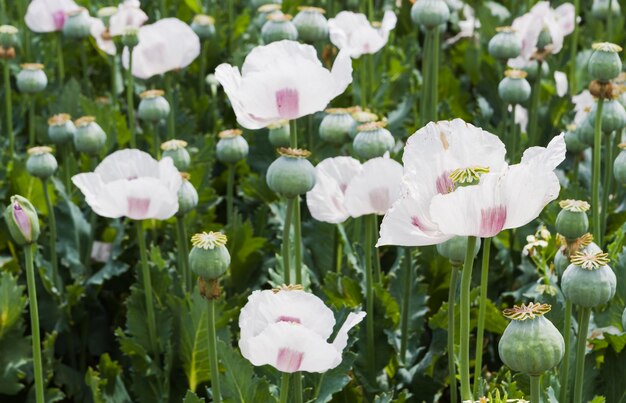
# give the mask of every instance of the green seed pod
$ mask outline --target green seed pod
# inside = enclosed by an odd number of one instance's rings
[[[538,376],[558,365],[563,357],[565,345],[563,337],[555,326],[543,315],[551,309],[550,305],[544,304],[535,304],[531,302],[527,305],[518,306],[504,311],[504,315],[512,320],[505,330],[498,345],[499,355],[504,364],[513,370],[533,376]]]
[[[178,200],[179,208],[177,214],[178,216],[182,216],[186,214],[195,208],[198,204],[199,197],[197,191],[194,187],[189,180],[189,174],[182,172],[181,175],[183,179],[181,186],[178,192]]]
[[[572,241],[582,236],[588,232],[589,226],[588,218],[586,212],[589,210],[590,206],[588,202],[577,200],[562,200],[559,204],[562,209],[557,216],[555,226],[558,233],[565,237],[567,241]]]
[[[622,105],[616,100],[607,100],[609,99],[603,101],[602,116],[602,133],[609,134],[615,131],[621,131],[626,125],[626,111]],[[594,103],[590,110],[588,117],[590,123],[595,123],[597,108],[597,103]]]
[[[521,41],[515,30],[511,27],[508,26],[504,27],[500,27],[496,28],[497,33],[489,40],[488,49],[490,55],[499,60],[505,60],[515,58],[519,56],[521,52]]]
[[[521,104],[529,99],[531,92],[531,87],[529,83],[526,79],[527,73],[521,70],[513,69],[505,71],[505,78],[502,79],[498,86],[498,92],[501,99],[508,104]]]
[[[626,308],[625,308],[622,315],[622,323],[623,331],[626,331]]]
[[[319,131],[320,138],[325,141],[336,144],[343,144],[355,130],[357,125],[355,120],[347,109],[339,108],[330,108],[325,111],[327,114],[322,120],[320,124]]]
[[[72,140],[76,132],[76,128],[69,114],[57,114],[48,119],[48,136],[51,142],[56,145],[66,144],[68,142]]]
[[[294,41],[298,39],[298,32],[296,27],[291,20],[293,18],[287,14],[269,14],[266,21],[261,30],[261,36],[264,44],[268,44],[274,42],[282,40],[292,40]]]
[[[282,3],[282,0],[252,0],[251,5],[253,8],[257,8],[258,11],[261,12],[261,10],[270,6],[279,6],[278,8],[279,10]]]
[[[618,53],[622,51],[621,46],[606,42],[601,43],[596,43],[591,46],[594,51],[589,59],[588,66],[589,73],[592,78],[601,82],[607,82],[617,77],[621,71],[622,67],[622,63]]]
[[[99,9],[98,10],[96,14],[96,15],[103,23],[105,27],[109,27],[110,18],[118,12],[118,8],[115,6],[106,6],[108,7],[103,7]]]
[[[34,147],[27,150],[29,156],[27,160],[26,167],[29,174],[42,180],[47,179],[52,176],[58,167],[57,161],[53,154],[51,154],[52,148],[43,146],[41,147]]]
[[[201,40],[208,40],[214,38],[216,33],[215,25],[215,20],[213,17],[206,15],[200,14],[195,16],[191,25],[192,30],[196,33]]]
[[[29,200],[19,195],[12,196],[10,205],[5,209],[4,216],[9,232],[16,243],[21,246],[31,244],[36,242],[40,234],[40,230],[37,212]]]
[[[282,155],[274,161],[268,168],[266,178],[267,183],[270,189],[279,194],[288,198],[292,198],[304,194],[312,189],[315,184],[315,168],[306,158],[311,155],[309,151],[299,149],[279,148],[278,152]]]
[[[353,141],[353,150],[358,157],[364,159],[369,159],[382,156],[387,152],[391,151],[395,145],[395,141],[392,135],[388,130],[384,128],[386,122],[371,122],[357,127],[358,133]]]
[[[87,38],[90,34],[91,20],[87,9],[81,7],[68,13],[67,18],[63,26],[62,31],[64,36],[71,39],[81,40]]]
[[[175,167],[181,172],[185,172],[189,169],[191,162],[191,158],[189,153],[186,148],[188,144],[186,141],[175,139],[164,142],[161,144],[162,154],[162,158],[169,157],[173,160]]]
[[[150,122],[156,123],[166,118],[170,112],[170,106],[168,102],[164,97],[164,91],[154,89],[156,90],[151,90],[145,91],[140,94],[141,100],[138,106],[138,117],[143,120]]]
[[[293,22],[297,29],[298,33],[298,39],[306,43],[310,44],[327,39],[328,37],[328,21],[324,16],[325,10],[321,8],[315,7],[301,6],[297,15],[294,17]]]
[[[619,17],[621,14],[621,8],[618,0],[594,0],[592,4],[591,12],[593,17],[597,19],[604,20],[608,19],[609,11],[609,1],[611,4],[611,14],[615,17]]]
[[[224,234],[217,232],[203,232],[192,236],[191,240],[193,247],[189,255],[189,267],[194,274],[206,281],[216,280],[226,272],[230,264],[231,258],[226,246],[227,238]]]
[[[591,308],[607,303],[615,295],[616,287],[616,277],[612,269],[607,265],[609,262],[608,254],[600,252],[578,252],[570,258],[571,263],[565,271],[562,277],[561,284],[562,291],[566,298],[574,304],[584,307]]]
[[[44,65],[36,63],[27,63],[21,65],[21,69],[16,78],[17,88],[24,93],[37,93],[42,91],[46,88],[48,81],[47,77],[43,69]]]
[[[549,45],[553,43],[552,38],[548,29],[544,28],[540,33],[537,42],[537,47],[540,51],[547,47]]]
[[[601,252],[601,249],[592,241],[593,237],[589,234],[587,234],[582,237],[577,239],[574,243],[569,244],[570,249],[572,248],[576,248],[576,250],[585,253],[594,253]],[[567,253],[566,255],[566,248],[562,247],[556,252],[554,260],[554,266],[557,273],[560,278],[571,263]],[[569,254],[572,254],[571,250]]]
[[[257,13],[258,13],[255,19],[255,25],[260,28],[264,25],[267,20],[269,15],[273,14],[282,15],[281,4],[271,3],[269,4],[264,4],[257,8]]]
[[[11,25],[0,25],[0,47],[5,48],[11,48],[17,46],[19,42],[18,33],[18,29]]]
[[[594,135],[595,131],[594,124],[589,112],[581,124],[576,129],[579,139],[588,146],[593,146],[594,140]]]
[[[436,249],[440,255],[447,258],[454,264],[462,265],[464,261],[467,249],[468,237],[462,236],[454,236],[454,237],[442,243],[436,245]],[[477,256],[480,249],[481,243],[480,237],[477,240],[474,250],[474,257]]]
[[[527,73],[527,78],[531,80],[535,80],[538,76],[539,64],[536,60],[531,60],[521,69]],[[549,68],[548,63],[541,63],[541,76],[544,77],[549,74]]]
[[[433,28],[446,23],[450,17],[450,11],[444,0],[417,0],[411,8],[411,18],[413,22],[421,25],[428,29],[433,29]]]
[[[622,185],[626,184],[626,143],[622,143],[618,146],[622,149],[621,150],[614,162],[613,171],[616,181]]]
[[[273,123],[268,126],[269,136],[269,140],[272,145],[277,148],[284,147],[288,147],[290,143],[290,130],[289,121],[285,120],[281,120]]]
[[[85,116],[76,120],[75,124],[77,129],[74,138],[74,146],[77,151],[87,154],[97,154],[102,149],[106,142],[106,135],[102,128],[95,122],[95,117],[91,116]]]
[[[126,27],[122,36],[122,45],[130,48],[134,48],[139,42],[138,33],[138,29],[134,27]]]
[[[557,274],[560,277],[569,265],[570,264],[569,259],[565,253],[563,248],[559,248],[559,249],[556,253],[554,259],[554,267]]]
[[[219,161],[225,164],[235,164],[247,157],[249,150],[248,143],[242,135],[242,131],[238,129],[232,129],[220,132],[219,135],[220,140],[217,142],[216,149],[216,156]]]
[[[354,139],[358,133],[358,127],[364,124],[368,123],[372,123],[378,121],[378,115],[368,111],[364,110],[357,106],[347,109],[351,112],[353,119],[357,122],[353,130],[350,134],[350,138]]]
[[[588,146],[580,137],[576,125],[568,125],[564,137],[565,142],[567,151],[571,153],[580,153],[584,151]]]

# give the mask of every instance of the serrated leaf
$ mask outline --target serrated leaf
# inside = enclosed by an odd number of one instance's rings
[[[218,354],[221,365],[224,367],[224,372],[220,375],[223,397],[233,399],[239,402],[266,402],[272,400],[267,381],[260,379],[254,375],[253,366],[229,345],[218,339]]]
[[[354,353],[347,351],[343,353],[341,364],[335,368],[328,371],[320,376],[321,380],[318,386],[318,391],[314,401],[317,403],[325,403],[331,400],[333,395],[334,394],[341,391],[351,380],[349,373],[357,357]]]
[[[187,377],[188,385],[189,389],[195,392],[198,385],[207,381],[210,379],[209,349],[208,342],[208,319],[207,302],[195,291],[192,296],[189,305],[188,313],[181,318],[181,338],[180,345],[183,368]]]
[[[198,397],[193,391],[189,390],[186,394],[184,398],[183,403],[205,403],[205,399],[203,398]]]

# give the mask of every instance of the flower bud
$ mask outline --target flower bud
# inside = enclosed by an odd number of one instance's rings
[[[281,120],[268,125],[269,136],[269,140],[272,145],[277,148],[284,147],[289,147],[290,141],[290,130],[289,121],[285,120]]]
[[[18,29],[11,25],[0,25],[0,47],[8,49],[8,48],[12,48],[18,45],[19,41],[18,34]]]
[[[162,158],[168,157],[172,158],[175,166],[178,170],[182,172],[186,172],[189,168],[191,163],[191,158],[189,153],[187,149],[187,142],[182,140],[173,139],[165,142],[161,144],[162,154]]]
[[[145,91],[140,94],[141,100],[138,106],[138,117],[143,120],[150,122],[156,123],[166,118],[170,112],[170,106],[167,100],[163,97],[164,93],[162,90],[155,89],[151,90]]]
[[[34,147],[27,150],[29,156],[27,160],[26,167],[29,174],[42,180],[47,179],[54,174],[58,167],[57,161],[53,154],[51,154],[52,150],[50,147],[43,146],[41,147]]]
[[[238,129],[233,129],[231,130],[226,130],[219,133],[220,140],[217,142],[216,149],[216,156],[219,161],[226,164],[235,164],[247,157],[249,149],[248,143],[242,135],[242,131]]]
[[[255,18],[255,22],[256,26],[261,27],[267,22],[268,16],[274,14],[278,15],[282,15],[281,6],[280,4],[271,3],[269,4],[265,4],[260,6],[257,11],[258,13],[257,17]]]
[[[126,27],[122,36],[122,44],[127,47],[130,48],[134,48],[139,42],[138,33],[138,29],[134,27]]]
[[[283,40],[292,40],[294,41],[298,39],[298,32],[296,27],[291,20],[293,18],[287,14],[269,14],[266,21],[261,30],[261,36],[264,43],[268,44],[272,42]]]
[[[501,99],[508,104],[520,104],[529,99],[531,92],[531,87],[529,83],[526,79],[527,73],[521,70],[513,69],[505,71],[505,78],[502,79],[498,86],[498,92]]]
[[[613,171],[615,178],[618,183],[623,185],[626,184],[626,143],[621,143],[619,146],[621,150],[614,162]]]
[[[87,154],[97,154],[102,149],[106,142],[106,135],[102,128],[95,122],[95,117],[91,116],[85,116],[75,120],[76,132],[74,136],[74,146],[77,151]]]
[[[518,57],[521,52],[521,41],[515,30],[511,27],[500,27],[496,28],[497,33],[490,39],[488,46],[488,51],[491,56],[499,60],[505,60]]]
[[[618,53],[622,51],[622,47],[611,43],[606,42],[602,43],[596,43],[592,45],[593,52],[588,61],[588,69],[589,73],[592,78],[601,82],[607,82],[617,77],[621,71],[622,67],[622,63]]]
[[[36,63],[27,63],[21,65],[21,69],[16,78],[17,88],[24,93],[37,93],[42,91],[46,88],[48,81],[47,77],[43,69],[44,65]]]
[[[114,6],[107,6],[109,7],[104,7],[99,9],[96,14],[98,18],[102,21],[105,26],[105,27],[109,27],[109,24],[110,18],[118,12],[118,8]]]
[[[326,110],[327,115],[322,120],[320,124],[319,131],[320,138],[323,140],[331,143],[340,144],[344,143],[355,130],[357,125],[356,121],[351,115],[347,109],[337,108],[331,108]]]
[[[230,264],[231,258],[226,246],[227,238],[224,234],[217,232],[203,232],[192,236],[191,240],[193,247],[189,255],[189,266],[192,272],[203,280],[208,281],[216,280],[226,272]]]
[[[177,214],[179,216],[185,215],[196,207],[199,199],[197,191],[194,187],[189,180],[189,174],[183,172],[181,175],[183,179],[181,186],[178,192],[178,200],[179,208]]]
[[[392,135],[388,130],[384,128],[386,122],[372,122],[361,125],[357,127],[358,133],[353,141],[353,150],[358,157],[364,159],[369,159],[382,156],[387,152],[391,151],[395,143],[395,141]]]
[[[428,29],[432,29],[442,24],[444,24],[450,19],[450,11],[444,0],[417,0],[413,5],[410,12],[413,22],[422,25]]]
[[[462,236],[454,236],[454,237],[442,243],[436,245],[437,252],[442,256],[448,259],[453,264],[462,265],[464,261],[467,249],[468,237]],[[474,257],[477,256],[480,249],[481,241],[478,237],[474,250]]]
[[[48,119],[48,136],[51,142],[57,145],[64,144],[72,140],[76,132],[76,128],[69,114],[62,113],[55,115]]]
[[[602,124],[602,133],[609,134],[615,131],[621,131],[626,125],[626,111],[622,105],[616,100],[605,99],[603,103],[602,114],[601,118]],[[597,103],[594,103],[588,115],[589,121],[595,123],[597,108]]]
[[[568,125],[567,130],[564,135],[565,142],[567,151],[571,153],[579,153],[585,150],[588,146],[580,137],[576,125]]]
[[[40,234],[40,230],[37,212],[29,200],[19,195],[15,195],[11,197],[11,202],[4,212],[4,216],[9,232],[16,243],[21,246],[31,244],[36,242]]]
[[[535,304],[531,302],[527,305],[518,306],[504,311],[504,315],[512,320],[505,330],[498,344],[499,355],[503,363],[513,370],[533,376],[538,376],[558,365],[563,357],[565,345],[563,337],[555,326],[543,315],[551,309],[550,305],[544,304]]]
[[[325,10],[321,8],[315,7],[301,6],[297,15],[294,17],[293,22],[297,29],[298,33],[298,39],[306,43],[310,44],[327,39],[329,30],[328,27],[328,21],[324,16]]]
[[[63,34],[66,38],[81,40],[87,38],[90,34],[91,20],[87,9],[81,7],[67,13],[67,18],[62,29]]]
[[[279,148],[278,152],[282,155],[274,161],[267,170],[266,181],[270,189],[279,194],[288,198],[292,198],[304,194],[312,189],[315,184],[315,168],[306,158],[311,155],[309,151],[299,149]]]
[[[619,1],[613,0],[594,0],[592,4],[591,12],[593,17],[597,19],[604,20],[608,19],[609,13],[609,3],[611,3],[611,14],[615,17],[619,17],[621,14],[621,9]]]
[[[589,203],[579,200],[562,200],[559,204],[562,209],[557,216],[555,225],[557,232],[563,236],[567,241],[572,241],[587,233],[589,228],[589,221],[586,213],[590,207]]]
[[[206,40],[210,39],[214,37],[216,32],[215,25],[215,19],[207,15],[199,14],[195,16],[191,25],[191,28],[201,40]]]
[[[607,265],[609,262],[608,254],[600,252],[578,252],[572,255],[570,259],[571,263],[563,274],[561,281],[561,288],[566,298],[574,304],[584,307],[591,308],[607,303],[615,295],[616,287],[616,277],[612,269]]]

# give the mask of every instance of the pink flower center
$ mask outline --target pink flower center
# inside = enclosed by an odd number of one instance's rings
[[[280,117],[284,119],[290,120],[294,119],[298,117],[299,109],[299,95],[296,89],[289,88],[285,88],[276,92],[275,97],[276,104],[278,111]]]
[[[380,213],[384,213],[388,210],[390,206],[389,193],[386,187],[380,187],[373,189],[369,192],[369,198],[370,204],[375,211]]]
[[[295,323],[300,324],[301,322],[299,318],[295,317],[280,315],[276,321],[277,322],[282,322]]]
[[[13,214],[16,222],[24,238],[30,241],[31,239],[32,230],[30,221],[27,215],[24,211],[19,203],[15,202],[13,205]]]
[[[454,183],[450,177],[450,171],[446,171],[440,175],[436,180],[436,189],[439,194],[447,194],[451,192],[454,188]]]
[[[498,234],[503,228],[506,221],[507,211],[505,206],[499,205],[501,206],[491,207],[487,209],[481,209],[481,218],[479,236],[485,238],[494,236]]]
[[[127,216],[134,219],[139,219],[143,218],[147,215],[150,204],[150,198],[144,198],[128,197],[127,200],[128,205],[127,206],[128,210],[127,212]]]
[[[287,348],[280,348],[277,355],[276,367],[279,371],[284,372],[291,373],[295,372],[299,370],[304,356],[304,352],[300,352]]]
[[[63,10],[59,10],[53,13],[52,12],[53,23],[54,21],[55,30],[58,31],[62,30],[63,27],[66,20],[66,15],[64,11]]]

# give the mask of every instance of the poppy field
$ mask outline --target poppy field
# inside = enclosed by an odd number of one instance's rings
[[[96,403],[303,402],[435,402],[626,403],[626,93],[624,0],[317,0],[35,0],[0,0],[0,403],[92,402]]]

